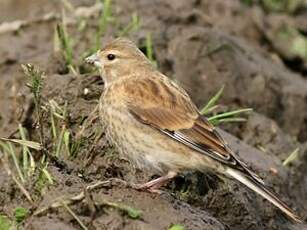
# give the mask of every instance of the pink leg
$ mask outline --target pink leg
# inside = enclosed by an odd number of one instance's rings
[[[173,178],[177,175],[177,173],[172,171],[169,171],[166,175],[152,180],[137,187],[137,188],[142,190],[146,190],[150,192],[160,193],[159,188],[164,185]]]

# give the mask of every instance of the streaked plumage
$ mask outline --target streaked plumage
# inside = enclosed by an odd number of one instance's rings
[[[281,201],[271,192],[266,188],[262,180],[243,163],[235,155],[215,129],[205,117],[201,115],[186,92],[172,81],[156,70],[138,48],[130,41],[126,39],[116,39],[96,54],[88,58],[87,62],[94,64],[98,67],[102,76],[107,83],[99,104],[100,115],[108,137],[118,148],[120,152],[126,156],[139,167],[165,176],[153,181],[146,183],[144,187],[155,189],[178,173],[187,170],[212,171],[232,177],[236,179],[258,193],[278,207],[293,220],[300,221],[298,217]]]

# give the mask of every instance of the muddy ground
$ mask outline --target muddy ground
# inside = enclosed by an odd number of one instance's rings
[[[69,19],[68,31],[74,39],[73,61],[80,74],[74,74],[68,70],[60,52],[54,50],[54,27],[60,20],[62,3],[54,1],[40,1],[5,0],[0,3],[1,14],[0,23],[22,20],[27,22],[20,28],[0,33],[0,137],[21,138],[15,131],[21,122],[27,129],[31,140],[39,141],[39,128],[35,127],[36,119],[32,96],[26,85],[29,80],[22,71],[21,64],[32,63],[45,72],[42,100],[46,109],[42,111],[44,139],[49,157],[47,169],[54,181],[52,185],[47,183],[41,188],[37,189],[38,171],[23,185],[35,201],[31,204],[1,163],[0,178],[0,214],[13,220],[15,207],[26,207],[30,212],[18,227],[22,229],[82,229],[74,217],[64,207],[52,208],[35,216],[37,211],[58,201],[66,201],[84,191],[86,186],[102,181],[112,180],[101,187],[87,192],[86,199],[68,205],[88,229],[168,229],[175,223],[191,229],[307,229],[306,225],[294,225],[273,206],[235,181],[222,180],[214,175],[205,175],[195,172],[181,175],[166,187],[162,195],[153,194],[137,191],[113,180],[115,178],[130,182],[146,181],[154,175],[133,169],[127,160],[121,158],[100,132],[100,124],[98,119],[87,119],[95,108],[103,88],[103,81],[82,62],[82,56],[92,43],[97,28],[98,18],[95,12],[90,14],[85,29],[79,30],[75,13],[81,6],[90,7],[95,1],[71,1],[75,10],[66,12]],[[225,84],[225,88],[221,101],[222,109],[251,107],[255,110],[248,118],[247,122],[221,125],[223,135],[238,155],[262,176],[273,189],[306,221],[307,213],[307,72],[306,58],[288,52],[288,42],[274,40],[279,27],[287,25],[296,28],[303,36],[307,34],[306,5],[293,12],[284,11],[272,12],[260,4],[247,5],[238,0],[148,1],[144,0],[122,1],[118,0],[113,3],[115,23],[109,27],[102,39],[102,43],[111,39],[118,29],[128,23],[133,12],[141,17],[141,27],[128,35],[143,48],[146,35],[151,32],[155,57],[161,71],[176,80],[188,91],[200,109]],[[55,143],[52,137],[48,103],[52,99],[62,106],[67,105],[67,118],[57,123],[59,127],[65,126],[71,134],[72,141],[83,140],[73,156],[62,153],[56,158],[53,151]],[[111,207],[105,202],[113,202],[140,210],[143,214],[134,219],[117,208]],[[283,162],[297,147],[300,151],[291,164],[284,166]],[[43,151],[36,151],[34,158],[39,162]],[[10,169],[16,174],[13,162],[9,160]],[[86,128],[80,137],[82,126]],[[46,14],[53,15],[46,19]]]

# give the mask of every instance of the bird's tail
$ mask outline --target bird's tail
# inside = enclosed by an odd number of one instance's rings
[[[252,178],[239,171],[232,168],[227,168],[226,170],[226,174],[227,174],[239,181],[269,201],[277,207],[295,222],[302,223],[302,220],[283,202],[279,199],[270,191],[262,184],[258,182]]]

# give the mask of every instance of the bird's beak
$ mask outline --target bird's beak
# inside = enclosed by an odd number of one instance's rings
[[[94,65],[97,67],[101,67],[102,66],[99,56],[98,57],[97,53],[94,54],[90,56],[85,59],[85,62],[89,64]]]

